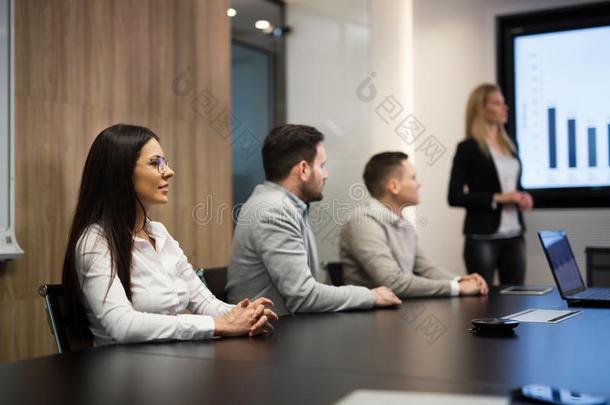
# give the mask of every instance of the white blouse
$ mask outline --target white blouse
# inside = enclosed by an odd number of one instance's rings
[[[179,245],[160,222],[147,221],[147,230],[155,240],[155,248],[147,241],[135,236],[131,267],[131,280],[132,302],[128,300],[123,286],[118,277],[114,277],[109,288],[111,269],[110,252],[101,227],[97,225],[90,226],[79,239],[76,251],[76,270],[83,293],[84,305],[96,346],[117,343],[129,343],[159,340],[185,340],[212,339],[215,328],[214,316],[222,316],[234,307],[216,299],[195,273]]]
[[[506,154],[496,151],[492,146],[488,144],[497,171],[502,193],[516,192],[520,169],[520,164],[518,160],[510,154]],[[518,207],[513,204],[505,204],[502,208],[499,227],[495,234],[489,236],[492,238],[508,238],[520,235],[522,231],[518,215]]]

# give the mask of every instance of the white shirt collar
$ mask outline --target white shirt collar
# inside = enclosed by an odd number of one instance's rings
[[[151,237],[155,240],[155,250],[158,252],[162,250],[164,246],[167,239],[167,236],[161,224],[155,221],[147,219],[146,224],[146,228]],[[148,244],[149,242],[146,240],[137,236],[134,236],[134,244],[137,243],[139,244],[144,243]]]

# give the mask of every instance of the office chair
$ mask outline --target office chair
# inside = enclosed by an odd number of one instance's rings
[[[332,285],[336,286],[340,286],[344,285],[344,280],[343,275],[342,264],[339,262],[330,262],[325,265],[326,270],[329,274]]]
[[[70,326],[64,314],[63,301],[63,286],[60,284],[44,284],[39,287],[38,292],[43,299],[44,306],[47,316],[51,333],[54,337],[58,352],[60,354],[70,351],[91,347],[93,342],[93,337],[85,323],[78,327]]]
[[[587,286],[592,287],[610,287],[610,248],[606,247],[586,247],[585,251],[586,255],[586,264]]]
[[[227,267],[217,267],[215,268],[201,268],[195,269],[196,273],[201,280],[208,288],[214,295],[218,299],[226,302],[227,296],[225,290],[227,282]]]

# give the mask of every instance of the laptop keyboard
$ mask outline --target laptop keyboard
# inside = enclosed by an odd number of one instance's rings
[[[610,300],[610,289],[608,290],[586,290],[580,293],[576,294],[575,298],[582,299],[590,299],[603,300],[605,299]]]

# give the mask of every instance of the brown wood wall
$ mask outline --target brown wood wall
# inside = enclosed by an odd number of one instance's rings
[[[230,249],[231,232],[230,209],[231,193],[230,142],[223,113],[230,106],[230,28],[226,12],[228,0],[17,0],[15,14],[16,60],[15,156],[16,160],[16,227],[18,240],[26,254],[19,260],[0,264],[0,361],[15,360],[56,353],[37,288],[41,283],[60,282],[64,250],[83,165],[92,140],[104,128],[118,122],[132,123],[148,126],[159,135],[166,155],[176,173],[170,192],[170,204],[153,212],[153,218],[162,221],[179,242],[195,266],[226,266]],[[212,219],[202,204],[214,206],[217,216]]]

